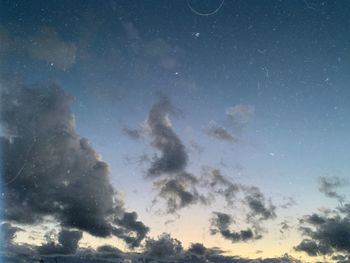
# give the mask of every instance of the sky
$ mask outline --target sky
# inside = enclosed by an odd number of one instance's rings
[[[349,199],[350,109],[350,2],[345,0],[330,1],[302,0],[223,0],[81,1],[10,1],[0,0],[0,99],[1,179],[0,183],[1,231],[0,262],[53,262],[54,257],[67,262],[119,262],[145,256],[159,261],[190,262],[279,262],[350,262],[350,203]]]

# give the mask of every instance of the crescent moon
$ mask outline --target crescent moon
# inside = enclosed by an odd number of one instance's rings
[[[208,16],[213,15],[219,11],[223,5],[225,1],[226,0],[222,0],[220,4],[214,11],[207,13],[202,13],[194,9],[190,3],[190,0],[187,0],[187,4],[190,10],[196,14],[202,16]]]

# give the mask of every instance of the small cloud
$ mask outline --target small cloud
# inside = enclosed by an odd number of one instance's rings
[[[31,57],[39,60],[43,60],[49,63],[50,65],[63,70],[66,70],[72,67],[76,60],[76,56],[77,48],[73,42],[69,42],[62,39],[57,32],[50,28],[43,28],[38,35],[32,37],[28,40],[23,41],[28,41],[27,48],[28,53]]]
[[[323,177],[319,177],[319,191],[323,193],[328,197],[337,199],[340,202],[344,201],[344,196],[339,194],[336,190],[339,188],[343,187],[348,185],[348,180],[335,176],[331,176],[325,177],[327,176],[321,176]]]
[[[226,109],[226,113],[229,118],[236,123],[243,125],[247,124],[251,121],[255,114],[255,107],[251,105],[243,104],[239,104],[232,107],[230,107]]]
[[[178,239],[172,238],[168,233],[164,233],[157,238],[159,239],[147,239],[146,242],[145,247],[145,251],[144,253],[150,257],[152,257],[158,259],[169,259],[176,258],[183,252],[183,248],[181,243]]]
[[[211,224],[211,234],[214,235],[218,233],[222,235],[224,238],[229,240],[234,243],[243,241],[243,242],[260,238],[260,236],[256,236],[253,231],[253,230],[249,228],[245,230],[235,231],[230,230],[230,227],[234,222],[233,218],[229,215],[225,213],[215,212],[214,213],[213,212],[214,216],[212,219]]]
[[[232,134],[225,128],[221,126],[214,121],[209,122],[209,126],[206,130],[207,135],[218,140],[225,141],[232,143],[237,142],[237,141],[236,137]]]
[[[123,131],[126,135],[132,139],[137,139],[141,138],[143,131],[140,129],[133,129],[126,127],[125,128],[124,126]]]

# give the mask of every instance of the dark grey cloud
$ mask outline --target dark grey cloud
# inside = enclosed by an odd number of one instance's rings
[[[316,256],[330,254],[333,252],[331,248],[326,246],[322,244],[318,244],[318,243],[312,240],[304,239],[301,243],[296,246],[295,249],[297,251],[301,251],[305,252],[310,256]]]
[[[149,228],[145,226],[142,222],[137,220],[137,216],[138,217],[136,212],[124,212],[123,216],[120,218],[116,218],[115,223],[120,227],[118,228],[114,228],[112,231],[113,234],[122,239],[131,247],[138,247],[147,234],[149,230]]]
[[[183,248],[181,243],[178,239],[172,238],[168,233],[164,233],[157,238],[159,239],[150,239],[146,240],[145,248],[145,252],[144,253],[148,256],[152,258],[161,259],[170,259],[179,257],[183,252]]]
[[[62,227],[73,228],[101,237],[107,237],[118,231],[125,233],[129,225],[123,225],[121,221],[125,214],[122,201],[118,198],[117,193],[110,182],[109,167],[96,152],[85,138],[81,138],[76,131],[73,114],[69,111],[72,98],[66,95],[61,88],[55,86],[30,88],[24,87],[4,91],[1,95],[1,122],[7,135],[1,138],[3,152],[2,159],[4,172],[2,174],[6,190],[3,197],[4,209],[4,219],[11,221],[26,224],[32,224],[39,223],[46,216],[51,216],[60,223]],[[121,236],[131,247],[138,242],[140,238],[145,236],[146,231],[138,233],[138,228],[130,229],[131,237]]]
[[[325,216],[317,214],[318,213],[314,213],[306,216],[299,221],[302,223],[304,223],[305,222],[312,225],[319,225],[325,223],[327,219]]]
[[[334,211],[334,213],[330,214],[314,214],[305,217],[300,220],[300,231],[305,237],[300,244],[299,244],[294,248],[298,251],[305,251],[309,256],[327,255],[331,255],[335,253],[350,253],[350,218],[349,214],[343,215]]]
[[[289,231],[290,231],[291,227],[290,223],[286,220],[284,220],[279,224],[280,226],[280,232],[282,235]]]
[[[172,105],[169,99],[165,97],[161,97],[152,107],[146,121],[146,129],[151,139],[151,144],[155,149],[159,151],[159,154],[154,156],[147,173],[147,177],[153,179],[154,187],[157,191],[157,196],[154,201],[161,199],[165,201],[168,213],[174,213],[178,210],[198,202],[205,202],[206,198],[200,194],[197,190],[198,179],[193,175],[186,171],[188,160],[188,154],[184,145],[175,132],[170,121],[170,115],[177,112]]]
[[[156,189],[159,191],[159,196],[165,200],[167,204],[167,213],[174,213],[178,210],[185,207],[198,202],[199,201],[205,201],[205,199],[201,197],[194,186],[193,187],[194,182],[186,177],[180,176],[175,177],[177,178],[170,179],[166,179],[158,180],[155,184]]]
[[[175,111],[169,99],[164,97],[163,97],[153,105],[149,113],[146,124],[148,129],[149,129],[152,140],[152,144],[156,149],[160,151],[160,156],[155,156],[151,165],[148,171],[148,176],[159,176],[165,173],[175,174],[176,173],[183,172],[187,165],[188,157],[185,147],[174,131],[169,118]]]
[[[332,255],[332,260],[336,261],[338,263],[349,263],[350,261],[350,256],[340,255],[334,255],[333,257]]]
[[[192,243],[189,247],[185,252],[185,258],[191,261],[188,262],[212,262],[211,259],[213,259],[222,255],[225,251],[217,247],[209,248],[205,247],[202,243]]]
[[[58,239],[58,243],[55,242],[50,240],[48,243],[44,244],[38,248],[38,253],[42,255],[47,255],[47,254],[51,255],[56,254],[75,254],[78,248],[78,244],[81,238],[83,233],[80,231],[68,230],[64,229],[59,232]]]
[[[209,249],[200,243],[194,243],[185,251],[180,241],[172,237],[168,234],[164,233],[156,239],[148,239],[144,250],[139,252],[123,252],[117,248],[109,245],[100,246],[96,250],[91,248],[78,248],[74,254],[55,254],[39,255],[38,251],[40,247],[31,247],[25,244],[10,253],[3,254],[0,250],[0,255],[5,262],[14,263],[18,263],[39,262],[40,258],[46,262],[85,263],[129,262],[150,262],[156,260],[160,262],[189,263],[197,262],[198,263],[220,263],[224,262],[231,263],[250,263],[254,262],[273,263],[301,263],[301,261],[294,259],[286,254],[282,257],[278,258],[265,258],[253,259],[243,258],[236,256],[224,256],[225,251],[215,247]]]
[[[103,253],[112,254],[110,253],[117,254],[122,254],[123,252],[119,249],[113,246],[109,245],[103,245],[97,248],[97,250],[98,252]]]
[[[216,231],[210,231],[213,233],[219,233],[221,228],[226,230],[220,233],[226,238],[231,238],[237,242],[241,240],[244,241],[243,238],[248,239],[249,234],[251,239],[257,239],[262,238],[262,232],[266,230],[262,226],[264,221],[268,220],[272,220],[276,218],[276,207],[272,204],[271,200],[266,200],[265,196],[258,187],[252,186],[248,186],[234,182],[229,178],[222,174],[221,170],[212,168],[207,166],[202,168],[202,173],[201,182],[210,192],[210,201],[215,200],[219,196],[223,197],[227,205],[227,209],[231,209],[237,204],[244,205],[242,206],[248,208],[248,212],[245,219],[247,225],[250,226],[249,231],[241,231],[241,236],[236,232],[229,231],[223,227],[223,220],[226,219],[226,223],[233,223],[233,218],[227,214],[216,214],[212,223],[215,227]]]
[[[327,177],[323,176],[319,178],[319,191],[323,193],[328,197],[330,198],[334,198],[340,201],[340,202],[344,201],[344,196],[339,194],[337,191],[337,189],[344,186],[348,184],[348,180],[335,176],[331,176]]]
[[[35,254],[37,252],[32,245],[26,244],[17,244],[15,240],[18,232],[24,231],[24,229],[20,228],[9,223],[5,222],[0,224],[0,261],[3,260],[2,262],[17,263],[27,262],[31,255]],[[21,257],[27,258],[25,259]]]
[[[235,223],[233,219],[229,214],[217,212],[213,212],[214,216],[212,219],[211,224],[211,234],[215,235],[216,234],[221,234],[224,238],[229,240],[234,243],[236,242],[247,241],[257,239],[261,238],[258,234],[257,236],[252,229],[248,228],[246,230],[234,231],[230,230],[231,225]]]
[[[342,204],[336,209],[341,213],[347,215],[349,218],[350,214],[350,203],[344,203],[346,204]]]
[[[199,256],[204,256],[206,254],[207,250],[207,249],[203,244],[199,243],[192,243],[188,249],[187,252],[191,254],[193,254]]]
[[[237,139],[232,133],[222,126],[213,121],[212,120],[209,124],[208,128],[206,130],[207,135],[218,140],[224,141],[232,143],[237,142]]]
[[[267,201],[265,197],[258,187],[252,186],[254,187],[245,187],[244,190],[246,195],[245,196],[244,200],[247,205],[250,209],[250,214],[249,212],[247,216],[249,222],[250,219],[256,219],[256,218],[260,221],[277,218],[276,217],[276,212],[275,214],[276,207],[270,202],[272,201]]]

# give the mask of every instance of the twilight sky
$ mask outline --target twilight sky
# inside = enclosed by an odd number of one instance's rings
[[[345,0],[329,1],[303,0],[242,0],[62,1],[0,1],[0,15],[1,199],[1,226],[0,262],[53,262],[53,256],[65,262],[118,262],[143,256],[159,260],[181,262],[247,262],[257,258],[262,262],[350,262],[350,203],[349,199],[350,147],[350,2]]]

